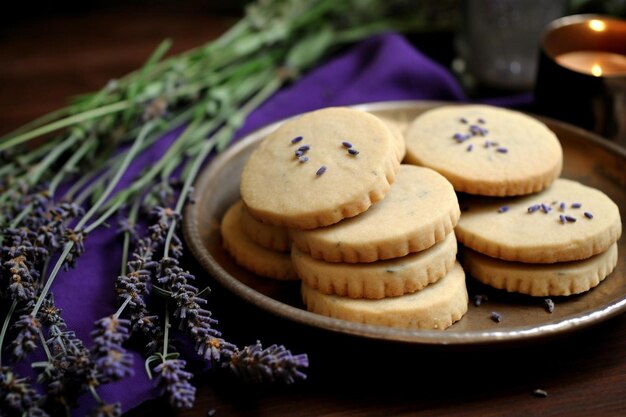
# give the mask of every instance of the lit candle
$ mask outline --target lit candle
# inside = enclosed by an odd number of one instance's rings
[[[626,56],[621,54],[603,51],[574,51],[556,55],[555,60],[561,65],[572,70],[587,74],[591,74],[598,77],[603,76],[626,75]]]
[[[595,15],[574,15],[563,17],[552,22],[546,27],[541,39],[540,61],[534,94],[536,111],[540,114],[566,121],[595,132],[616,142],[626,146],[626,67],[626,20],[607,16]]]

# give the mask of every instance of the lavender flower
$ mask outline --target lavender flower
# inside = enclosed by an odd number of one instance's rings
[[[469,134],[456,133],[451,137],[454,139],[459,143],[461,143],[471,138],[471,135]]]
[[[470,133],[474,136],[481,135],[479,136],[483,136],[487,135],[488,131],[488,130],[480,126],[476,125],[470,125],[469,128]]]
[[[19,256],[23,256],[29,261],[31,265],[36,265],[44,261],[49,252],[45,248],[35,244],[36,240],[36,234],[31,230],[25,227],[20,228],[6,228],[2,231],[6,244],[0,248],[0,259],[11,259]]]
[[[528,207],[527,210],[528,213],[532,213],[541,209],[541,205],[539,204],[535,204],[533,205]]]
[[[151,271],[147,269],[145,264],[140,260],[132,260],[126,263],[128,271],[126,275],[122,275],[117,278],[116,285],[116,291],[121,302],[122,300],[130,299],[129,304],[131,308],[138,308],[145,307],[146,303],[144,297],[147,293],[147,285],[151,276]],[[156,266],[156,263],[148,265],[149,266]]]
[[[172,209],[169,207],[165,207],[157,206],[153,208],[151,215],[157,220],[158,226],[167,230],[172,220],[174,219],[178,222],[182,217]]]
[[[13,300],[24,301],[34,300],[37,289],[37,279],[39,275],[38,271],[28,265],[26,256],[20,255],[4,262],[3,267],[9,271],[9,285],[8,289]]]
[[[71,250],[66,258],[64,266],[65,269],[74,268],[77,260],[82,254],[85,250],[84,241],[86,234],[82,231],[77,231],[72,229],[68,229],[65,233],[66,240],[74,243]]]
[[[132,357],[122,345],[129,337],[129,320],[121,319],[114,315],[98,320],[95,324],[96,328],[91,334],[94,344],[91,351],[96,367],[102,376],[101,382],[115,381],[133,374],[132,365],[133,364]]]
[[[202,339],[198,338],[196,342],[196,348],[197,354],[202,356],[204,359],[212,361],[221,361],[223,357],[229,358],[233,355],[237,348],[236,346],[219,337],[215,337],[210,335],[206,335]]]
[[[38,316],[40,320],[43,325],[48,327],[55,326],[64,326],[65,324],[61,316],[62,310],[57,307],[54,303],[54,298],[51,293],[44,301],[39,311]]]
[[[13,356],[18,359],[21,359],[30,353],[34,351],[37,346],[37,342],[39,338],[39,333],[41,329],[41,324],[38,319],[28,314],[24,314],[19,317],[17,321],[13,324],[12,329],[17,333],[11,344]]]
[[[168,395],[170,404],[174,407],[180,409],[187,409],[192,407],[195,399],[196,388],[191,385],[188,381],[192,378],[192,374],[184,370],[186,362],[180,359],[166,359],[153,370],[158,374],[158,383]]]
[[[171,293],[176,306],[174,317],[180,320],[180,329],[188,332],[195,342],[197,352],[207,360],[219,361],[222,354],[230,356],[236,347],[220,338],[221,333],[212,327],[218,322],[212,318],[210,312],[200,306],[206,304],[206,300],[200,298],[198,289],[189,283],[196,278],[188,272],[181,269],[178,265],[178,261],[172,258],[162,258],[161,263],[161,275],[158,279],[159,283],[165,284]]]
[[[279,380],[288,384],[295,382],[297,380],[302,380],[306,379],[306,375],[300,370],[309,366],[307,354],[294,355],[283,346],[273,345],[264,349],[258,340],[257,343],[246,347],[242,350],[236,351],[225,365],[229,367],[232,372],[241,377],[252,382],[274,381]]]

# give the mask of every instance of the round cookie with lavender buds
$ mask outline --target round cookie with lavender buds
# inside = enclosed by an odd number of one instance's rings
[[[301,288],[303,300],[308,310],[315,313],[344,320],[368,324],[401,328],[420,329],[438,329],[443,330],[462,318],[468,309],[468,296],[464,271],[457,261],[450,271],[442,278],[419,291],[401,296],[378,299],[356,299],[325,294],[311,288],[303,282]]]
[[[368,263],[349,264],[345,263],[331,263],[316,259],[300,251],[294,246],[291,253],[294,269],[303,282],[322,293],[357,298],[377,299],[397,296],[418,291],[442,278],[454,265],[457,252],[457,245],[454,233],[450,233],[446,238],[429,249],[393,259]]]
[[[362,214],[326,227],[309,230],[290,230],[290,236],[293,244],[299,249],[315,258],[329,262],[362,263],[401,257],[413,252],[417,252],[428,248],[440,241],[452,232],[460,217],[460,209],[456,195],[451,185],[443,176],[428,168],[402,164],[395,182],[384,199]]]
[[[235,259],[237,264],[257,275],[278,280],[296,280],[298,278],[292,266],[289,254],[267,249],[257,244],[248,237],[241,227],[241,216],[243,209],[243,204],[240,199],[228,209],[223,218],[220,229],[222,236],[224,249]]]
[[[588,258],[605,251],[621,237],[622,226],[618,207],[608,196],[599,190],[568,179],[559,178],[548,188],[542,192],[526,196],[505,198],[469,197],[461,203],[465,209],[455,230],[458,240],[466,246],[485,255],[506,260],[533,263],[547,263],[571,261]]]
[[[441,173],[452,183],[456,191],[473,194],[495,196],[510,196],[527,194],[540,191],[548,186],[560,175],[562,167],[562,150],[556,135],[540,121],[519,112],[485,105],[446,105],[428,111],[418,116],[410,125],[406,133],[406,162],[429,167]]]
[[[567,296],[585,292],[596,286],[612,272],[617,264],[618,258],[617,243],[613,243],[606,251],[582,260],[547,264],[535,264],[501,260],[484,255],[466,248],[463,252],[463,265],[467,272],[479,281],[487,285],[510,292],[514,292],[526,294],[533,296]]]
[[[363,212],[385,196],[399,168],[397,149],[390,131],[382,121],[367,112],[345,108],[327,108],[311,112],[286,122],[266,138],[252,154],[243,169],[240,188],[241,196],[249,211],[254,217],[265,223],[301,229],[311,229],[328,225]]]

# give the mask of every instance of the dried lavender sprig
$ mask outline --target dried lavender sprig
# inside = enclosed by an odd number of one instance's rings
[[[165,359],[153,369],[157,377],[157,382],[168,396],[170,404],[176,408],[181,409],[188,409],[192,407],[195,401],[196,388],[189,382],[193,375],[185,370],[186,361],[179,359]]]
[[[131,299],[128,297],[115,314],[98,320],[95,324],[95,329],[91,334],[94,344],[91,351],[96,367],[101,376],[98,380],[102,383],[118,380],[133,374],[132,364],[133,362],[132,357],[122,345],[128,339],[130,322],[129,320],[118,318]]]
[[[180,322],[180,330],[186,330],[193,340],[198,354],[210,361],[220,361],[223,355],[229,357],[236,348],[221,338],[221,333],[213,327],[217,322],[211,315],[209,311],[201,307],[207,301],[199,297],[198,289],[189,283],[196,278],[187,272],[182,270],[175,259],[162,258],[161,276],[159,282],[165,284],[169,290],[176,306],[174,315]]]
[[[293,383],[298,380],[302,380],[306,379],[306,374],[301,371],[309,365],[307,354],[294,355],[288,350],[284,346],[272,345],[264,349],[259,341],[255,344],[248,346],[241,350],[236,351],[224,365],[228,367],[232,372],[246,380],[253,382],[281,381],[288,384]]]

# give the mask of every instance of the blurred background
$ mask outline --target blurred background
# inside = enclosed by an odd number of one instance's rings
[[[118,0],[84,2],[72,0],[49,2],[13,2],[10,10],[0,14],[0,131],[5,132],[38,116],[62,106],[70,96],[99,89],[111,78],[119,77],[140,66],[153,49],[165,38],[173,39],[172,53],[180,52],[202,44],[218,36],[242,16],[247,0],[183,0],[179,1],[147,0],[126,1]],[[445,11],[447,21],[453,15],[453,22],[434,32],[407,34],[408,39],[423,52],[454,72],[470,97],[484,97],[531,91],[537,50],[536,32],[543,23],[559,15],[578,13],[598,13],[626,17],[626,0],[424,0],[426,6]],[[504,61],[503,56],[510,51],[521,51],[527,56]],[[530,59],[530,70],[523,59]],[[517,48],[510,48],[512,43],[518,42]],[[492,62],[494,56],[500,61]]]

